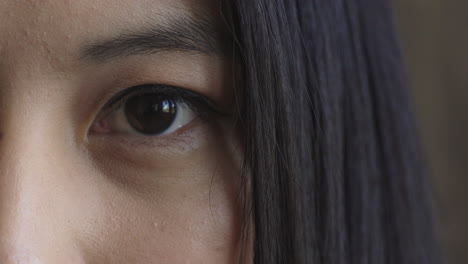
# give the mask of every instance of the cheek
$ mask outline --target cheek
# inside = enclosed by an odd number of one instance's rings
[[[227,136],[223,133],[212,133],[210,144],[203,144],[189,155],[175,156],[164,159],[164,167],[156,161],[152,171],[120,168],[114,175],[110,175],[111,171],[97,169],[92,171],[92,178],[97,179],[87,191],[93,192],[85,198],[88,202],[81,200],[81,204],[89,204],[83,222],[78,230],[80,245],[85,251],[91,263],[238,263],[241,220],[240,195],[240,173],[237,152],[231,140],[227,142],[217,134]],[[114,177],[121,178],[139,178],[138,182],[129,180],[129,184],[122,180],[112,181]],[[114,161],[107,159],[104,167],[109,168]]]
[[[94,226],[95,232],[91,237],[86,237],[88,246],[94,243],[98,248],[98,252],[104,252],[104,259],[110,263],[150,263],[156,260],[160,263],[229,263],[237,258],[237,244],[240,224],[236,216],[237,208],[228,194],[217,191],[211,193],[195,194],[189,192],[182,194],[178,197],[168,197],[150,203],[136,199],[128,199],[128,197],[120,197],[105,206],[103,210],[107,211],[106,216],[96,220],[100,223]],[[88,248],[92,253],[97,248]]]

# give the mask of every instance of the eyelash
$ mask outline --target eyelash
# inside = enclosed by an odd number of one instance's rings
[[[127,99],[138,94],[148,94],[152,93],[173,99],[176,103],[182,103],[188,106],[197,116],[199,118],[203,120],[208,121],[213,114],[222,115],[224,114],[216,104],[212,100],[207,97],[187,89],[168,85],[158,84],[144,84],[125,89],[115,95],[104,105],[103,109],[97,119],[100,120],[105,118],[119,109],[124,106]]]

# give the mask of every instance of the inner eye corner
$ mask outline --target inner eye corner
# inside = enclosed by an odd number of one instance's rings
[[[97,116],[93,124],[93,132],[98,132],[117,135],[140,136],[151,136],[158,137],[168,135],[180,130],[199,118],[204,120],[208,119],[211,113],[216,113],[216,109],[212,107],[211,99],[189,89],[181,88],[173,86],[149,84],[130,87],[114,95],[105,105]]]

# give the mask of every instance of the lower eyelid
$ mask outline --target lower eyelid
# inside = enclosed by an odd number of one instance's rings
[[[111,141],[114,146],[118,145],[122,147],[136,150],[151,149],[169,148],[174,147],[179,148],[183,145],[192,144],[200,134],[198,130],[206,125],[206,121],[196,116],[191,122],[171,133],[158,136],[151,136],[141,135],[137,136],[133,135],[118,133],[101,134],[93,135],[95,137],[102,143],[104,141]]]
[[[190,157],[204,146],[208,145],[210,135],[214,133],[214,128],[209,124],[197,118],[188,126],[181,131],[160,138],[144,137],[130,137],[122,135],[98,135],[88,140],[88,151],[97,162],[105,161],[113,167],[113,164],[118,164],[132,169],[154,171],[154,169],[166,166],[167,162],[176,160],[180,158]]]

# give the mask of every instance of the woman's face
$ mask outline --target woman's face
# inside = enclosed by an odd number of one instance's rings
[[[240,192],[239,181],[242,147],[235,125],[232,57],[225,53],[227,49],[222,19],[216,1],[194,0],[20,0],[0,0],[0,263],[234,263],[238,261],[240,221]]]

